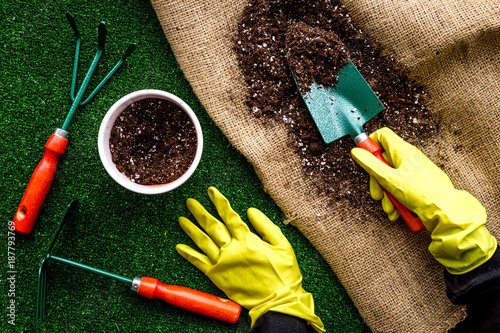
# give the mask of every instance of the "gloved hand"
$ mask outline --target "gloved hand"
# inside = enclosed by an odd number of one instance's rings
[[[497,247],[497,241],[488,231],[485,225],[487,217],[485,209],[472,195],[467,192],[455,189],[448,176],[415,147],[406,142],[388,128],[381,128],[369,136],[385,150],[384,157],[395,168],[390,168],[367,151],[360,148],[355,148],[350,152],[355,161],[369,173],[372,178],[370,182],[370,190],[373,198],[380,200],[382,196],[381,185],[385,188],[409,209],[417,214],[425,226],[431,233],[432,241],[428,249],[431,253],[451,274],[460,274],[467,273],[490,259]],[[386,212],[392,220],[395,215],[393,205],[386,199],[383,205]]]
[[[203,252],[201,253],[184,244],[178,244],[176,248],[178,253],[207,275],[229,298],[249,310],[253,326],[258,318],[268,311],[280,312],[304,319],[319,332],[325,332],[324,327],[319,317],[314,314],[314,303],[312,295],[302,288],[302,278],[293,249],[279,228],[275,225],[261,212],[254,208],[248,208],[247,215],[252,225],[262,238],[251,232],[247,225],[231,207],[227,199],[215,187],[209,187],[208,194],[224,223],[220,222],[204,209],[200,203],[193,199],[187,199],[187,206],[205,232],[183,217],[178,218],[182,228]]]

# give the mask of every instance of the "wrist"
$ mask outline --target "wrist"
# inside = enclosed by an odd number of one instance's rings
[[[418,204],[413,210],[419,217],[429,232],[434,235],[438,236],[450,232],[454,233],[468,229],[472,230],[486,223],[487,217],[486,210],[478,200],[468,192],[452,188],[445,190],[436,190],[431,193],[428,193],[417,200]]]
[[[286,314],[306,320],[317,332],[324,332],[325,330],[320,318],[314,313],[314,302],[312,294],[305,291],[302,287],[301,280],[297,284],[286,287],[271,294],[258,305],[250,310],[249,313],[252,321],[251,325],[253,326],[259,317],[270,311]]]
[[[307,332],[312,333],[317,331],[311,327],[304,319],[281,313],[272,311],[268,311],[260,317],[258,319],[255,324],[247,333],[273,333],[277,332],[298,333],[303,333]]]
[[[480,266],[491,258],[494,254],[497,248],[497,240],[492,236],[484,225],[480,225],[474,228],[470,227],[464,230],[461,230],[449,235],[436,235],[436,232],[431,233],[432,241],[428,249],[438,262],[443,265],[448,272],[455,275],[459,275],[467,273]]]
[[[497,247],[497,241],[489,232],[485,225],[487,218],[486,210],[477,199],[467,192],[453,189],[441,194],[440,200],[434,200],[422,209],[428,213],[421,216],[422,221],[431,234],[431,242],[429,250],[436,260],[442,264],[448,272],[456,275],[467,273],[481,265],[492,257]]]

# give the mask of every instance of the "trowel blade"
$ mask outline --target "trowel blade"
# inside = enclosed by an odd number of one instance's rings
[[[383,105],[371,88],[351,61],[341,69],[338,75],[338,83],[333,87],[324,87],[320,86],[316,83],[311,84],[309,91],[302,95],[304,100],[325,143],[330,143],[347,135],[354,137],[364,132],[363,125],[381,111],[383,110]]]

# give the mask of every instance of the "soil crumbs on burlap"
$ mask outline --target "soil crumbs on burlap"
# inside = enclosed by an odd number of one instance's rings
[[[249,91],[246,103],[253,114],[270,126],[277,121],[285,123],[290,133],[290,140],[301,160],[306,176],[313,180],[320,192],[327,194],[340,209],[359,207],[366,203],[374,206],[369,194],[368,176],[351,158],[350,150],[355,146],[351,137],[345,137],[327,145],[323,142],[292,77],[287,58],[287,52],[295,52],[304,59],[301,69],[311,78],[333,86],[337,81],[338,67],[351,60],[377,95],[384,105],[384,110],[365,125],[365,130],[370,133],[385,126],[390,128],[404,139],[420,148],[428,144],[438,133],[437,121],[426,107],[426,94],[421,87],[408,79],[396,66],[394,59],[382,56],[381,52],[355,24],[346,9],[338,1],[278,0],[253,0],[246,6],[236,33],[235,48]],[[306,41],[294,41],[287,49],[287,34],[291,34],[299,28]],[[347,59],[341,55],[345,51]]]
[[[143,185],[167,184],[181,177],[188,169],[194,159],[197,147],[196,130],[189,116],[177,105],[169,101],[155,98],[147,98],[135,102],[128,106],[117,118],[112,129],[109,142],[113,160],[118,170],[127,176],[133,182]]]

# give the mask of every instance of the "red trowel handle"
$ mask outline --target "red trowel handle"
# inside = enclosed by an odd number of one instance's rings
[[[60,158],[66,150],[68,142],[67,139],[53,133],[46,143],[43,157],[37,166],[29,182],[13,220],[13,224],[16,232],[27,234],[31,232],[40,211],[54,179],[58,162]]]
[[[421,231],[425,228],[423,224],[419,218],[413,216],[409,209],[402,204],[388,191],[382,187],[384,192],[390,200],[412,233],[417,233]],[[369,137],[368,138],[359,143],[357,147],[367,150],[380,160],[389,166],[392,167],[384,158],[382,154],[381,149],[374,140]]]
[[[149,298],[161,299],[168,303],[180,308],[203,315],[230,323],[236,323],[240,315],[241,309],[240,305],[230,300],[220,298],[216,296],[181,286],[165,285],[156,278],[142,277],[137,291],[139,294]]]

